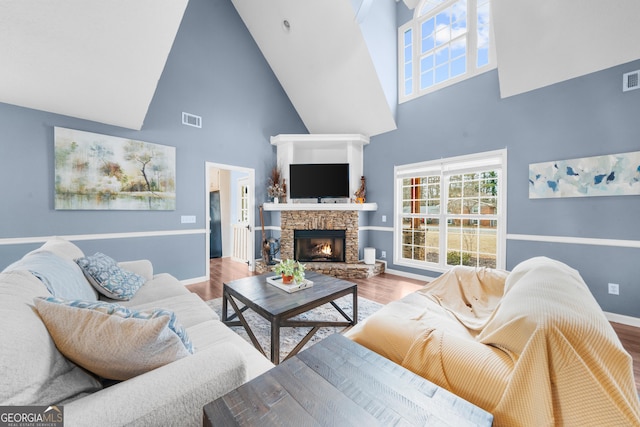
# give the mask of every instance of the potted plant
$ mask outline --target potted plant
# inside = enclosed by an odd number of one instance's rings
[[[305,275],[305,265],[299,262],[292,259],[286,259],[282,260],[272,268],[272,271],[282,276],[283,284],[300,283],[304,281]]]

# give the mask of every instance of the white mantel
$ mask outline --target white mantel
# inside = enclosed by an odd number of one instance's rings
[[[297,163],[348,163],[350,176],[350,193],[353,197],[355,192],[360,186],[360,178],[364,175],[363,154],[364,145],[369,144],[369,137],[358,134],[281,134],[271,138],[271,144],[277,146],[277,163],[281,170],[282,177],[289,183],[289,165]],[[287,188],[287,199],[289,199],[289,193]]]
[[[347,211],[351,210],[356,211],[377,211],[377,203],[264,203],[262,208],[266,211]]]

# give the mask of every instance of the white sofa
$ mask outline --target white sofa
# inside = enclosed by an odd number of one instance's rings
[[[272,367],[272,363],[243,339],[221,323],[217,315],[196,295],[190,292],[175,278],[168,274],[153,274],[152,264],[147,260],[118,263],[124,270],[134,272],[145,279],[144,284],[129,301],[116,301],[100,296],[98,300],[116,303],[138,311],[160,308],[173,312],[179,324],[183,326],[194,348],[193,353],[123,381],[107,381],[73,363],[59,351],[34,302],[39,297],[51,297],[47,280],[62,280],[66,284],[84,282],[76,294],[81,296],[95,291],[80,268],[72,261],[85,255],[75,244],[62,239],[52,239],[36,250],[26,255],[45,252],[65,261],[73,273],[65,278],[55,277],[41,278],[49,273],[25,268],[19,261],[6,268],[0,275],[0,318],[4,324],[0,331],[0,406],[42,405],[63,405],[65,426],[110,426],[133,425],[138,426],[201,425],[204,405]],[[96,348],[97,353],[111,350],[119,344]],[[146,360],[147,354],[140,358]]]

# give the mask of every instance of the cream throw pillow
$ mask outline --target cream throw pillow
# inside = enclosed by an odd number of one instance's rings
[[[116,380],[126,380],[187,356],[193,352],[193,347],[183,327],[179,325],[173,312],[166,310],[137,311],[115,304],[101,302],[71,301],[53,297],[46,298],[38,297],[33,300],[37,310],[60,352],[76,364],[101,377]]]

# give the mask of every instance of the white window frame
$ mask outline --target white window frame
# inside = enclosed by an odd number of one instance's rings
[[[493,19],[489,19],[489,63],[479,68],[476,66],[477,54],[477,5],[479,0],[467,0],[467,46],[466,50],[467,60],[467,68],[465,73],[433,85],[424,89],[420,89],[420,61],[421,55],[420,30],[422,23],[456,3],[459,0],[449,0],[425,14],[420,16],[420,11],[429,0],[421,0],[414,10],[414,16],[412,20],[398,28],[398,102],[402,103],[452,85],[496,68],[497,64],[495,49],[495,40],[493,26]],[[408,29],[412,29],[412,91],[410,95],[405,94],[405,73],[404,34]]]
[[[440,272],[448,271],[452,266],[447,265],[447,219],[452,216],[458,216],[446,212],[448,196],[448,176],[483,170],[490,168],[497,171],[499,175],[499,184],[497,213],[491,216],[483,215],[481,219],[497,219],[496,238],[496,269],[506,269],[507,191],[507,149],[504,149],[431,161],[395,166],[394,171],[394,250],[393,261],[395,265]],[[402,258],[403,230],[403,179],[428,175],[440,174],[440,210],[438,215],[439,225],[439,250],[440,258],[438,263]]]

